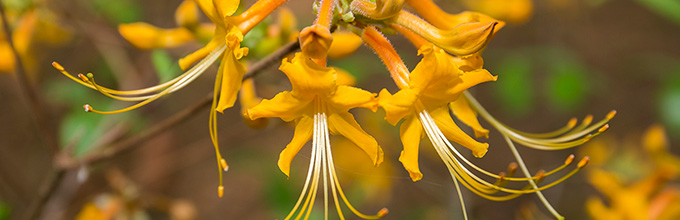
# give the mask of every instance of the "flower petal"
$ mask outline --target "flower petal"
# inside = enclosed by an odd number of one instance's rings
[[[339,85],[333,95],[329,97],[329,101],[337,111],[342,112],[346,112],[350,109],[354,108],[359,107],[370,109],[375,112],[377,110],[378,104],[376,97],[375,99],[376,94],[367,91],[362,89],[350,86],[343,85]]]
[[[401,90],[392,96],[386,89],[382,89],[379,95],[379,106],[385,109],[386,115],[385,120],[387,120],[390,124],[395,125],[403,118],[410,114],[413,114],[414,105],[418,97],[417,96],[416,92],[411,89],[405,89]]]
[[[332,59],[341,59],[348,56],[357,50],[361,46],[363,42],[361,38],[355,34],[349,31],[338,31],[332,34],[333,40],[328,51],[328,57]]]
[[[477,118],[477,113],[473,110],[471,108],[466,98],[465,97],[461,97],[455,101],[450,103],[449,105],[454,115],[464,123],[474,129],[476,138],[483,137],[489,138],[488,137],[489,130],[483,128],[479,122]]]
[[[205,57],[211,52],[217,48],[218,46],[224,42],[225,30],[219,26],[216,26],[214,37],[210,41],[207,45],[192,53],[184,57],[179,59],[179,64],[182,70],[186,70],[194,64]]]
[[[367,154],[372,160],[375,166],[378,166],[383,160],[383,152],[375,139],[364,131],[355,120],[352,114],[345,112],[332,114],[328,115],[328,126],[332,134],[338,134],[347,138],[355,144]]]
[[[483,157],[488,150],[488,143],[482,143],[478,142],[472,138],[458,127],[452,119],[447,106],[432,110],[430,113],[435,121],[435,122],[446,138],[455,142],[471,150],[474,156],[479,158]]]
[[[248,109],[247,113],[251,120],[253,120],[264,117],[279,117],[285,121],[291,121],[298,117],[300,117],[309,106],[309,105],[312,100],[300,99],[292,95],[292,93],[288,91],[285,91],[278,94],[273,98],[269,100],[269,99],[262,100],[260,104],[249,109]]]
[[[294,58],[292,60],[284,59],[279,69],[287,75],[292,85],[292,91],[297,97],[310,99],[317,95],[322,94],[330,95],[334,91],[336,84],[336,74],[333,68],[318,65],[300,52],[295,54]]]
[[[278,162],[278,165],[280,169],[285,175],[289,177],[290,165],[293,159],[297,154],[302,147],[312,138],[313,132],[314,127],[313,118],[307,116],[303,116],[303,117],[296,121],[296,125],[294,135],[292,140],[280,154]]]
[[[190,31],[184,28],[165,29],[159,28],[144,22],[135,22],[137,23],[123,24],[118,25],[118,29],[121,35],[132,44],[138,48],[143,49],[165,48],[176,47],[193,40],[194,38]]]
[[[240,90],[243,77],[245,73],[245,66],[236,58],[231,50],[227,50],[224,54],[219,70],[222,74],[222,78],[219,101],[216,110],[222,113],[224,109],[232,107],[237,97],[238,91]]]
[[[400,135],[403,146],[403,149],[399,158],[399,160],[403,165],[405,169],[409,172],[411,178],[414,182],[422,179],[422,174],[419,169],[418,159],[419,147],[420,142],[423,136],[423,130],[422,125],[417,118],[412,116],[407,118],[402,124],[400,128]]]

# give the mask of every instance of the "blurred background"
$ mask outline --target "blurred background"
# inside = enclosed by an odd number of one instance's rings
[[[262,130],[253,130],[242,121],[239,105],[217,116],[221,149],[231,168],[225,175],[225,196],[219,199],[215,189],[218,184],[214,152],[208,132],[208,108],[200,108],[184,120],[147,140],[129,141],[201,102],[213,88],[216,65],[187,87],[137,110],[115,115],[100,115],[83,112],[82,106],[87,103],[100,109],[118,109],[130,104],[113,100],[68,79],[50,65],[56,60],[73,74],[95,72],[99,84],[118,89],[133,89],[154,85],[171,79],[181,73],[176,60],[202,46],[202,42],[191,42],[174,48],[145,50],[134,47],[118,33],[117,24],[142,21],[164,28],[177,27],[173,13],[182,0],[59,0],[2,0],[15,43],[24,64],[27,81],[36,93],[40,106],[31,105],[31,97],[23,89],[5,33],[0,36],[0,213],[0,219],[24,219],[34,210],[42,210],[41,219],[71,219],[91,215],[110,216],[123,212],[134,219],[281,219],[287,215],[300,193],[307,170],[310,148],[305,146],[293,162],[290,180],[275,165],[280,152],[292,138],[293,126],[275,118]],[[680,3],[670,0],[557,0],[469,1],[434,1],[451,14],[474,9],[509,23],[491,41],[484,54],[485,68],[498,77],[498,81],[478,85],[470,91],[498,119],[516,129],[532,132],[550,131],[563,126],[573,117],[581,119],[591,113],[597,121],[613,109],[618,111],[608,131],[583,146],[563,151],[540,151],[517,146],[531,172],[559,167],[568,155],[591,156],[592,164],[569,180],[543,192],[555,208],[568,219],[615,219],[621,216],[636,219],[633,215],[673,219],[680,209],[679,160],[673,155],[680,155]],[[359,210],[369,214],[386,206],[391,212],[384,219],[460,219],[462,215],[454,186],[446,169],[427,141],[421,143],[420,165],[425,178],[414,184],[397,159],[402,147],[398,137],[399,130],[382,120],[385,112],[358,109],[352,111],[364,129],[378,140],[385,152],[385,162],[377,168],[372,167],[368,159],[353,160],[359,149],[341,137],[332,138],[337,171],[348,197]],[[488,201],[462,189],[470,219],[551,219],[550,214],[532,193],[507,202]],[[380,60],[365,46],[351,56],[328,63],[346,70],[354,76],[357,86],[376,93],[385,87],[393,93],[397,91]],[[481,122],[490,132],[488,153],[483,159],[471,159],[476,164],[493,172],[504,171],[514,159],[502,138],[488,123]],[[247,62],[253,63],[271,51],[272,46],[255,49],[271,35],[278,16],[272,16],[246,36],[245,46],[252,47]],[[283,74],[273,66],[255,78],[258,96],[269,98],[291,86]],[[312,0],[295,1],[286,4],[295,14],[298,28],[312,24]],[[414,47],[401,36],[388,36],[408,66],[412,69],[420,59]],[[125,144],[132,146],[86,166],[71,162],[89,158]],[[313,211],[318,218],[323,210],[319,204]],[[36,201],[44,201],[44,207],[36,209]],[[254,1],[242,1],[241,7],[251,5]],[[357,219],[349,212],[345,212],[349,219]],[[44,116],[35,117],[36,109]]]

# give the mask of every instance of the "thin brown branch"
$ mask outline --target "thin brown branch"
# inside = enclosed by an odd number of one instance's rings
[[[280,48],[276,51],[266,57],[259,62],[255,63],[250,69],[244,76],[244,80],[253,77],[267,69],[269,67],[276,64],[287,55],[299,49],[300,45],[299,41],[294,41],[288,43]]]
[[[12,33],[8,24],[4,5],[4,0],[0,4],[0,19],[2,22],[3,30],[14,57],[15,61],[15,72],[20,86],[27,98],[37,126],[39,130],[40,134],[48,148],[56,155],[59,151],[59,145],[55,135],[49,128],[48,123],[48,118],[45,113],[42,103],[36,91],[27,78],[26,73],[21,57],[14,44]]]
[[[103,150],[97,152],[89,155],[79,160],[67,159],[58,161],[61,168],[70,169],[85,165],[95,164],[114,157],[122,153],[129,151],[131,147],[139,144],[157,135],[194,115],[202,109],[208,107],[214,97],[210,92],[203,100],[163,121],[135,136],[114,143],[106,147],[102,147]],[[278,63],[284,57],[299,48],[299,41],[294,41],[283,46],[273,53],[253,65],[245,75],[244,79],[251,78],[262,72],[271,66]]]
[[[84,165],[89,165],[102,162],[106,160],[111,159],[125,152],[131,151],[132,147],[150,139],[197,114],[197,112],[209,106],[214,97],[212,92],[199,102],[181,111],[171,117],[136,135],[114,143],[106,147],[101,147],[102,150],[91,154],[79,160],[75,160],[68,155],[61,153],[56,156],[55,168],[38,192],[38,197],[31,205],[27,214],[27,219],[34,219],[39,217],[44,206],[56,189],[64,175],[68,170],[77,168]],[[299,48],[299,42],[295,41],[287,44],[283,46],[278,50],[253,65],[243,78],[245,79],[253,77],[280,61],[284,57]]]
[[[32,201],[25,213],[25,219],[31,220],[36,219],[40,216],[45,205],[56,191],[58,186],[65,174],[67,170],[57,167],[56,167],[48,173],[46,179],[43,183],[38,189],[38,197]]]

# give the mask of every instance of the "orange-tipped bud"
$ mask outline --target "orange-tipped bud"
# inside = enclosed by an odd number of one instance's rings
[[[571,156],[570,154],[566,160],[565,160],[564,164],[567,165],[572,163],[575,157],[574,153],[573,155],[572,153]]]
[[[589,162],[589,160],[590,160],[588,156],[584,157],[581,161],[580,160],[577,166],[578,168],[582,168],[586,166]]]
[[[323,26],[318,24],[314,24],[303,29],[300,33],[299,39],[302,51],[307,56],[311,58],[318,59],[325,59],[333,39],[333,37],[329,29]]]
[[[390,211],[386,208],[382,208],[378,213],[377,215],[380,217],[383,217],[386,216],[389,212]]]
[[[219,198],[222,198],[224,194],[224,188],[223,186],[219,186],[218,189],[218,194]]]
[[[56,62],[52,62],[52,66],[59,71],[65,71],[65,68],[63,66]]]

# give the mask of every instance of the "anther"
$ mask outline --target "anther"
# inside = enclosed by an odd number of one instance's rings
[[[588,115],[584,118],[583,123],[584,124],[588,124],[592,123],[593,117],[592,115]]]
[[[585,143],[589,142],[592,138],[592,134],[588,134],[588,136],[587,134],[583,140],[583,143]]]
[[[498,176],[499,176],[498,181],[499,182],[505,181],[504,180],[506,177],[506,173],[504,172],[500,172]]]
[[[509,176],[513,176],[515,172],[516,171],[518,166],[517,163],[513,162],[508,165],[508,172]]]
[[[218,195],[221,199],[223,196],[224,192],[224,188],[223,186],[219,186],[218,189]]]
[[[386,208],[383,208],[380,210],[379,211],[377,215],[380,217],[383,217],[387,215],[389,212],[390,211]]]
[[[58,63],[56,62],[52,62],[52,66],[56,69],[60,71],[65,71],[65,68]]]
[[[543,170],[539,170],[536,175],[537,179],[536,178],[536,182],[541,182],[545,177],[545,173],[547,173]]]
[[[86,113],[87,112],[91,112],[92,110],[91,106],[89,104],[85,104],[83,107]]]
[[[575,155],[574,154],[570,154],[566,160],[565,160],[564,164],[567,165],[571,164],[573,161],[575,157]]]
[[[87,82],[89,82],[88,78],[84,75],[80,73],[77,75],[82,81]]]
[[[228,171],[229,168],[228,164],[227,164],[225,159],[221,159],[220,162],[222,168],[225,172]]]
[[[609,112],[606,117],[608,119],[612,119],[617,113],[617,111],[615,110],[613,110]]]
[[[606,124],[598,130],[598,133],[602,133],[609,129],[610,125],[609,127],[609,124]]]
[[[574,117],[575,118],[571,118],[569,121],[567,126],[571,128],[575,127],[578,121],[578,119]]]
[[[580,168],[582,168],[588,164],[589,160],[590,160],[588,156],[586,156],[578,163],[577,167]]]

